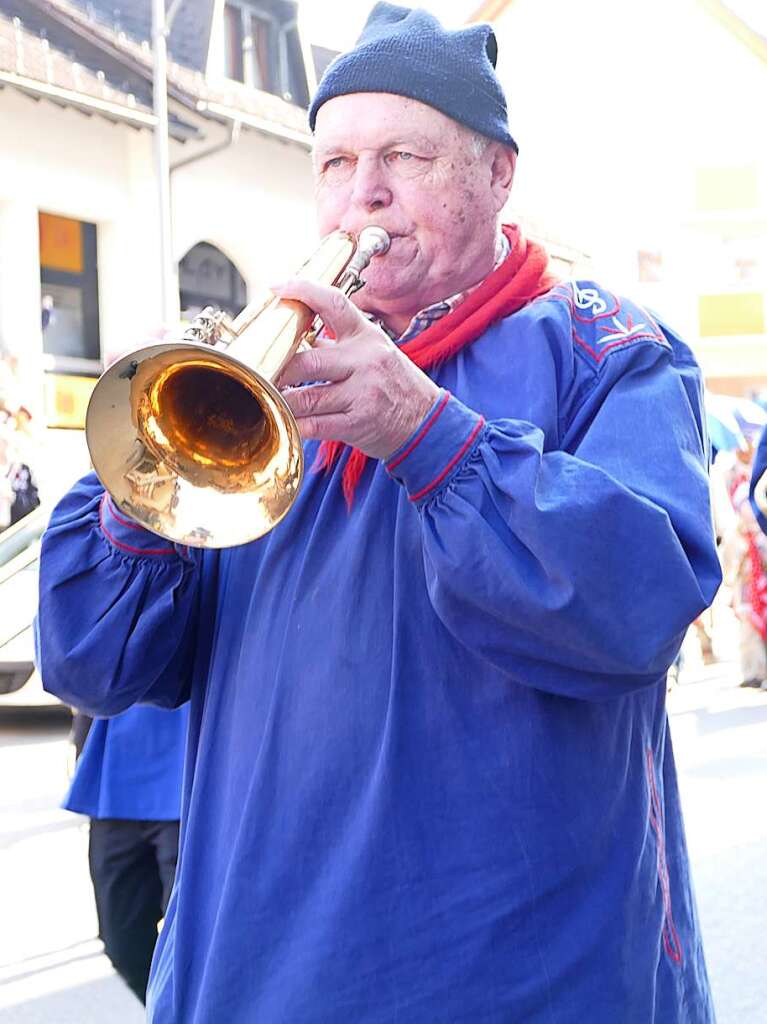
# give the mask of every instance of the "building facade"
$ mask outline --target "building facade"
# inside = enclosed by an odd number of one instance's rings
[[[738,395],[767,389],[767,138],[760,124],[767,93],[767,39],[739,15],[738,0],[613,1],[591,0],[485,0],[474,13],[473,21],[491,20],[499,39],[499,71],[509,94],[512,129],[521,146],[513,202],[525,216],[541,223],[541,232],[564,238],[590,255],[596,279],[654,308],[693,345],[712,390]]]
[[[164,328],[161,303],[157,189],[153,151],[149,1],[132,4],[133,21],[114,22],[114,4],[77,4],[61,0],[0,0],[0,123],[6,144],[0,150],[0,349],[15,366],[19,390],[38,423],[47,427],[40,477],[50,498],[89,467],[82,434],[84,408],[99,372],[117,356],[142,345]],[[294,270],[316,241],[308,138],[304,107],[311,77],[294,27],[295,3],[231,3],[183,0],[169,38],[169,93],[172,243],[180,312],[189,316],[208,301],[236,313],[252,295]],[[251,32],[262,13],[265,31],[255,51]],[[233,11],[241,18],[242,34],[232,33]]]

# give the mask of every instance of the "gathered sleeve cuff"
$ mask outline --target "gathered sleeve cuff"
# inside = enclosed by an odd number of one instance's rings
[[[387,471],[406,488],[411,501],[417,504],[427,501],[446,486],[467,460],[480,440],[485,424],[484,418],[464,405],[443,388],[440,394],[420,425],[408,439],[385,463]]]
[[[147,530],[121,512],[115,505],[111,497],[105,492],[99,504],[99,527],[106,540],[119,552],[143,557],[174,558],[180,557],[189,559],[189,547],[177,545]]]
[[[201,552],[170,543],[129,520],[112,504],[94,473],[74,486],[54,510],[42,542],[40,564],[37,656],[44,687],[65,702],[93,715],[110,716],[140,701],[171,708],[188,699],[194,660],[202,568]]]

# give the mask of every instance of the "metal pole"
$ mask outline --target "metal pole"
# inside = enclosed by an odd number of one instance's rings
[[[169,26],[166,21],[165,0],[152,0],[153,72],[153,106],[156,119],[154,143],[159,218],[161,315],[164,323],[171,327],[179,318],[179,300],[175,268],[173,260],[170,196],[167,81],[167,34]]]

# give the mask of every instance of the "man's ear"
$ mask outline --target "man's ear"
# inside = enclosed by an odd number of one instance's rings
[[[512,186],[516,163],[516,153],[513,148],[497,143],[493,145],[491,160],[491,188],[495,201],[496,208],[498,212],[504,207],[508,199]]]

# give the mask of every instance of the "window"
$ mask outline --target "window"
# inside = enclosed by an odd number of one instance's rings
[[[271,43],[272,29],[277,24],[269,14],[233,3],[226,3],[225,8],[225,72],[228,77],[264,91],[274,91],[272,79]]]
[[[236,267],[219,249],[207,242],[201,242],[188,251],[179,264],[180,305],[183,319],[192,320],[207,305],[224,310],[234,316],[243,309],[247,301],[247,295],[245,282]]]
[[[224,31],[225,45],[225,73],[227,77],[241,82],[245,82],[244,71],[244,30],[241,10],[231,4],[226,4],[224,9],[225,25]]]
[[[100,367],[99,309],[96,225],[41,212],[39,219],[42,309],[43,352],[53,357],[53,368],[65,372],[84,372],[98,375]]]
[[[226,76],[254,88],[270,92],[298,105],[307,106],[309,98],[302,53],[295,18],[295,4],[250,0],[230,0],[224,6],[224,67]]]

